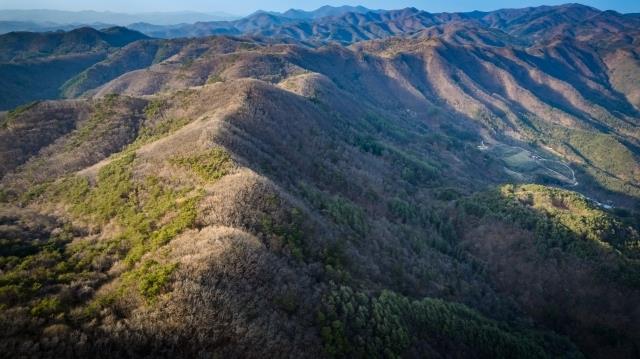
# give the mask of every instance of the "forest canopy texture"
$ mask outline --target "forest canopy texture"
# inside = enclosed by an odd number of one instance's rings
[[[487,12],[430,14],[413,8],[379,12],[362,8],[321,8],[316,14],[260,12],[239,20],[176,25],[70,29],[57,32],[0,34],[0,221],[0,357],[341,358],[640,358],[640,17],[573,4]]]

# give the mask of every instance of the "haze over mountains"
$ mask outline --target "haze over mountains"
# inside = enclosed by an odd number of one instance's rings
[[[97,357],[331,357],[628,358],[640,355],[640,89],[640,17],[570,4],[483,12],[433,14],[415,9],[370,10],[360,7],[323,7],[315,11],[258,12],[242,19],[166,25],[139,23],[98,29],[83,27],[61,32],[11,32],[0,39],[0,199],[0,352],[14,356]]]
[[[238,16],[221,12],[211,13],[206,13],[190,11],[174,12],[149,12],[133,14],[115,12],[99,11],[70,11],[39,9],[33,10],[12,10],[4,9],[0,11],[0,24],[12,22],[15,23],[32,24],[32,26],[40,26],[41,28],[54,30],[58,27],[62,28],[76,26],[80,24],[88,25],[93,24],[108,24],[112,26],[124,26],[132,23],[143,22],[159,25],[169,25],[183,23],[191,23],[201,21],[230,20],[238,18]]]
[[[239,19],[240,16],[220,12],[206,13],[190,11],[176,12],[151,12],[132,14],[114,12],[42,10],[0,10],[0,34],[15,31],[46,31],[69,30],[84,26],[104,27],[115,26],[128,26],[134,24],[152,26],[167,26],[200,22],[228,21]],[[263,13],[267,13],[277,16],[291,19],[308,20],[331,16],[338,16],[349,12],[358,13],[364,13],[374,11],[361,6],[342,6],[338,7],[324,6],[312,11],[307,11],[296,9],[291,9],[283,13],[259,11],[249,17]]]

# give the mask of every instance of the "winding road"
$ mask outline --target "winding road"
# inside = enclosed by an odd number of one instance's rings
[[[568,178],[568,176],[557,171],[545,165],[544,166],[544,162],[549,162],[559,164],[565,167],[570,171],[571,175],[571,182],[570,186],[575,187],[580,183],[576,180],[575,172],[567,163],[560,161],[548,159],[542,157],[522,147],[518,146],[513,146],[501,143],[500,145],[505,146],[512,148],[518,149],[524,152],[537,163],[544,168],[562,178]],[[481,145],[485,148],[487,148],[483,141]]]

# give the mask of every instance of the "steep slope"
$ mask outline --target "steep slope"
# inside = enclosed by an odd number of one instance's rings
[[[69,98],[77,97],[90,90],[94,89],[115,78],[128,72],[149,67],[155,63],[161,62],[174,55],[178,50],[184,46],[186,41],[179,41],[145,40],[132,43],[118,50],[110,55],[104,60],[97,63],[76,75],[64,83],[61,88],[63,96]]]
[[[66,55],[40,59],[23,61],[16,63],[0,63],[0,75],[3,85],[0,89],[0,110],[9,110],[19,106],[23,106],[35,101],[46,99],[60,98],[60,87],[68,80],[89,67],[105,59],[107,53],[101,52],[95,53]]]
[[[3,158],[2,177],[22,165],[39,167],[40,173],[28,172],[30,177],[23,178],[16,185],[23,188],[32,184],[42,182],[82,168],[93,162],[121,149],[136,136],[142,110],[146,102],[135,99],[123,99],[113,96],[94,101],[39,102],[9,113],[3,122],[2,143],[0,150]],[[66,135],[67,142],[61,143],[58,139]],[[38,156],[42,158],[33,163],[33,158]],[[95,141],[91,141],[90,137],[95,137]]]
[[[430,44],[428,39],[421,39],[414,50],[406,47],[406,43],[400,42],[397,48],[384,49],[385,52],[398,53],[405,58],[413,53],[426,63],[425,71],[434,92],[448,104],[472,118],[476,118],[503,133],[510,134],[519,139],[537,142],[539,148],[549,147],[570,161],[584,165],[583,185],[590,186],[585,178],[592,177],[604,187],[618,192],[637,196],[638,159],[638,111],[614,89],[607,76],[601,76],[608,71],[595,51],[581,45],[563,42],[542,48],[521,49],[508,47],[480,47],[470,51],[469,46],[452,46],[450,42]],[[606,160],[602,157],[606,151],[596,141],[609,142],[610,156]],[[602,131],[610,136],[597,137]],[[604,173],[614,174],[608,180]]]
[[[488,13],[447,13],[433,14],[412,8],[384,11],[365,11],[357,7],[352,11],[348,8],[326,8],[300,16],[263,12],[258,12],[240,20],[205,22],[164,26],[134,23],[131,27],[155,37],[204,37],[212,35],[244,35],[265,42],[303,43],[316,46],[335,41],[345,44],[366,40],[388,38],[394,36],[418,36],[426,32],[441,32],[444,27],[466,26],[467,30],[459,39],[487,41],[498,40],[501,45],[553,46],[559,42],[576,41],[581,48],[589,41],[587,52],[597,51],[601,62],[610,53],[617,51],[637,51],[640,23],[636,18],[609,11],[602,12],[579,4],[511,10],[500,10]],[[0,43],[4,42],[6,61],[15,58],[21,61],[3,65],[2,75],[8,85],[3,96],[5,104],[1,108],[8,109],[33,100],[55,98],[62,92],[67,97],[77,96],[125,72],[149,66],[153,50],[138,53],[134,48],[115,55],[116,59],[104,59],[110,50],[142,37],[139,33],[117,28],[100,32],[85,27],[71,31],[42,35],[23,33],[8,34],[0,39]],[[37,79],[42,78],[40,70],[48,65],[59,68],[44,86],[35,86]],[[79,72],[86,69],[101,79],[89,79],[87,84],[76,88],[76,84],[88,74]],[[491,32],[492,36],[477,39],[473,34],[478,30]],[[106,64],[97,65],[95,69],[86,68],[99,60],[106,60]],[[72,77],[76,77],[61,89],[59,85]],[[618,59],[628,55],[619,55],[611,58]],[[154,46],[147,43],[138,47]],[[139,55],[143,56],[140,60],[134,59]],[[161,55],[155,62],[165,58]],[[109,70],[115,66],[120,70]],[[27,60],[35,57],[41,60]],[[130,62],[129,66],[121,65]]]
[[[637,311],[628,299],[638,297],[637,282],[639,269],[637,219],[627,213],[617,217],[603,211],[584,197],[571,192],[534,185],[517,186],[507,185],[464,202],[465,224],[461,230],[463,241],[473,254],[487,264],[487,269],[496,282],[499,290],[511,293],[536,320],[546,323],[580,343],[588,357],[630,357],[636,354],[638,338]],[[597,314],[604,302],[608,308],[606,315]]]
[[[105,29],[100,31],[85,27],[65,32],[32,33],[28,32],[13,32],[0,36],[0,77],[4,83],[0,93],[0,109],[5,110],[37,100],[59,98],[62,85],[71,78],[91,66],[105,59],[111,51],[134,41],[147,38],[143,34],[123,28],[116,27]]]
[[[334,346],[333,340],[354,340],[351,328],[345,333],[320,331],[315,313],[320,309],[326,319],[338,314],[325,300],[349,300],[330,281],[362,290],[389,288],[410,297],[436,296],[464,302],[488,314],[497,309],[501,321],[518,312],[493,294],[480,273],[450,252],[445,226],[438,230],[441,219],[424,208],[424,219],[414,222],[403,208],[417,204],[408,195],[423,202],[440,191],[440,183],[451,175],[435,178],[437,158],[455,155],[433,149],[442,145],[437,138],[425,144],[423,134],[396,130],[414,145],[399,149],[399,141],[384,132],[360,143],[374,120],[367,109],[348,99],[329,110],[324,101],[339,103],[344,95],[336,88],[313,101],[261,81],[242,79],[150,101],[138,139],[122,153],[48,186],[47,151],[4,180],[8,195],[29,206],[74,224],[60,240],[68,249],[53,250],[70,266],[52,268],[61,278],[43,283],[44,298],[39,291],[23,291],[21,281],[39,280],[18,268],[8,263],[11,275],[2,279],[18,285],[15,292],[3,298],[10,304],[14,295],[31,298],[30,314],[47,319],[47,332],[64,339],[58,344],[40,344],[57,352],[70,348],[84,354],[90,348],[72,339],[81,333],[90,336],[91,348],[110,348],[104,355],[143,350],[164,351],[170,348],[177,355],[197,355],[208,351],[230,355],[259,356],[268,353],[279,356],[317,355],[324,348],[346,356],[353,348]],[[495,340],[513,340],[500,349],[523,353],[518,345],[531,346],[535,351],[562,352],[575,350],[563,340],[538,336],[532,328],[498,323],[461,305],[446,310],[464,326],[496,326]],[[3,333],[6,349],[23,351],[17,345],[23,333],[43,327],[24,317],[24,307],[14,307],[6,313]],[[467,343],[457,349],[461,353],[479,344],[473,334],[430,342],[429,337],[403,339],[393,351],[416,351],[428,344],[434,353],[450,349],[449,341]],[[56,143],[58,154],[75,150],[63,145],[73,143],[89,124],[85,124]],[[18,194],[22,178],[45,184],[26,197]],[[29,247],[31,261],[55,254],[49,250]],[[76,166],[53,159],[62,174],[74,171]],[[432,153],[431,164],[416,159],[422,150]],[[450,286],[449,278],[465,272],[460,285]],[[88,143],[104,140],[105,136],[89,131]],[[447,303],[424,301],[425,305],[446,308]],[[203,334],[206,340],[193,342],[193,331]],[[81,268],[89,275],[83,279],[72,274]],[[85,295],[74,291],[74,286],[82,283]],[[414,127],[421,121],[408,119],[405,126]],[[397,269],[399,263],[413,263],[405,270]],[[140,277],[147,278],[139,285],[131,279]],[[168,341],[190,345],[167,346]],[[130,142],[123,131],[118,138]],[[121,295],[133,289],[136,296]],[[387,119],[377,119],[378,124],[389,123]],[[385,183],[375,177],[384,173]],[[415,286],[429,277],[427,285]],[[5,324],[14,323],[10,332]],[[159,333],[172,333],[170,338]]]
[[[102,99],[40,104],[12,114],[4,134],[40,127],[46,113],[77,103],[85,110],[72,110],[69,125],[54,135],[51,130],[35,136],[42,148],[26,148],[21,163],[12,164],[3,180],[3,199],[11,213],[4,222],[16,229],[7,250],[13,260],[4,263],[2,343],[8,352],[31,354],[41,349],[21,344],[31,340],[52,353],[98,351],[105,356],[139,353],[188,356],[211,354],[234,356],[367,356],[386,350],[398,355],[519,356],[580,355],[568,340],[546,331],[554,329],[597,357],[631,354],[637,342],[633,306],[638,300],[636,246],[638,223],[594,208],[595,204],[552,204],[574,215],[571,224],[604,216],[614,229],[609,232],[589,229],[584,235],[597,243],[609,243],[622,251],[607,254],[627,279],[612,282],[603,255],[580,255],[582,237],[568,233],[562,237],[529,224],[544,208],[534,191],[532,202],[518,191],[524,207],[521,222],[509,219],[511,198],[466,196],[510,179],[509,163],[496,153],[476,148],[485,123],[435,95],[444,90],[428,76],[452,76],[437,67],[460,44],[443,40],[433,45],[428,35],[416,39],[368,44],[370,53],[333,46],[315,50],[288,45],[270,46],[229,39],[195,40],[169,59],[151,67],[161,86],[142,86],[127,74],[104,87],[130,95],[156,94],[143,100],[110,94]],[[578,305],[561,320],[555,320],[539,307],[564,311],[572,304],[559,297],[531,298],[521,280],[536,283],[551,271],[562,281],[589,282],[593,290],[577,294],[584,304],[607,290],[620,306]],[[528,260],[516,243],[531,243],[532,238],[546,238],[559,261]],[[486,250],[501,229],[516,234],[505,247]],[[502,276],[501,265],[516,266],[527,262],[529,275]],[[221,78],[203,85],[175,80],[193,81],[204,72]],[[616,226],[630,232],[623,244],[607,233],[620,233]],[[595,309],[604,315],[585,319],[581,312]],[[494,254],[517,262],[492,264]],[[39,232],[29,229],[36,220],[47,224]],[[370,322],[380,330],[370,333],[362,323]],[[600,248],[587,243],[586,253]],[[559,247],[550,238],[562,238]],[[489,127],[483,132],[497,138]],[[416,61],[423,55],[431,62]],[[448,91],[467,91],[461,86]]]
[[[640,95],[637,88],[634,84],[638,83],[640,74],[640,59],[637,49],[621,49],[613,51],[603,59],[608,68],[612,85],[620,92],[625,95],[628,101],[636,107],[636,109],[640,109]]]
[[[637,356],[640,345],[640,250],[640,132],[634,73],[637,48],[634,32],[623,26],[593,37],[569,38],[563,31],[602,14],[583,7],[568,6],[504,11],[487,26],[485,13],[427,15],[414,9],[378,14],[349,14],[318,22],[349,24],[365,38],[383,37],[345,47],[334,43],[321,46],[222,36],[191,39],[137,41],[118,50],[65,85],[66,94],[83,98],[38,102],[0,115],[0,349],[11,356],[134,357],[336,357],[623,358]],[[276,32],[295,24],[293,19],[272,27],[273,13],[246,19],[245,26]],[[550,39],[534,29],[550,21],[559,31]],[[393,23],[393,28],[376,29],[372,24]]]
[[[529,47],[502,32],[462,22],[454,22],[418,32],[409,39],[397,38],[354,45],[351,50],[330,46],[313,49],[292,45],[270,45],[229,38],[204,39],[174,44],[175,55],[148,68],[129,72],[91,92],[100,95],[119,93],[141,96],[228,80],[251,77],[274,83],[311,73],[318,73],[328,77],[340,88],[359,93],[368,101],[391,108],[405,108],[410,115],[431,118],[451,108],[457,117],[472,119],[487,131],[483,138],[487,143],[498,145],[490,151],[503,161],[502,143],[538,153],[544,161],[507,164],[508,172],[516,179],[527,178],[576,185],[603,200],[608,199],[630,206],[639,194],[639,154],[638,110],[629,100],[634,98],[636,86],[621,72],[634,63],[627,57],[614,63],[616,53],[600,52],[581,42],[567,40]],[[561,159],[575,165],[572,170],[556,160]],[[91,88],[79,81],[77,86]]]
[[[147,37],[140,33],[119,27],[110,28],[99,31],[89,27],[85,27],[65,32],[36,33],[32,32],[13,32],[0,36],[0,48],[2,49],[1,62],[9,62],[56,55],[67,55],[73,53],[105,51],[113,47],[120,47],[126,44]]]

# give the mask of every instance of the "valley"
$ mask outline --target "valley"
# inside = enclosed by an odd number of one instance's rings
[[[484,150],[488,150],[495,156],[505,161],[507,168],[513,175],[515,180],[532,182],[536,181],[536,175],[556,180],[567,186],[577,186],[579,183],[575,177],[575,173],[568,164],[564,162],[545,158],[521,147],[511,146],[503,144],[497,144],[491,148],[486,147]],[[537,181],[544,181],[544,179],[540,180]]]

